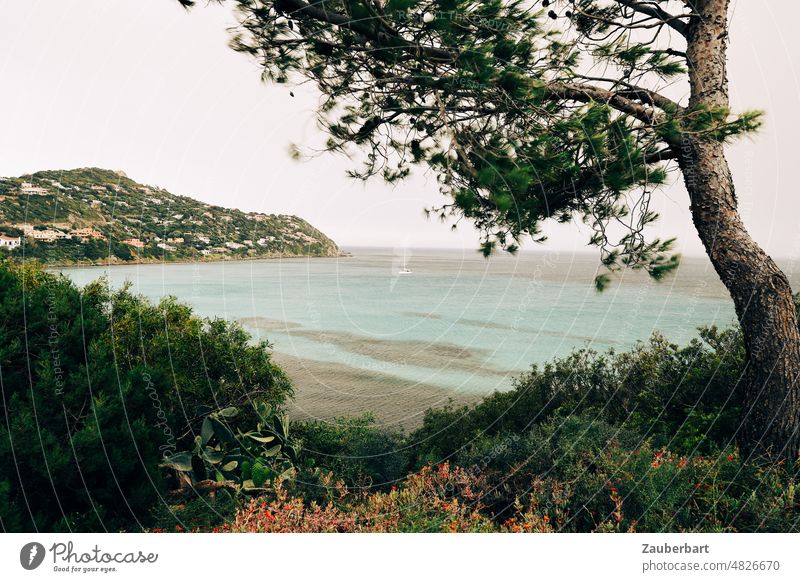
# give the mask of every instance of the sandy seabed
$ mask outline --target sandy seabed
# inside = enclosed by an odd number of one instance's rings
[[[332,420],[338,417],[353,416],[372,412],[379,424],[388,428],[411,430],[420,426],[426,409],[445,406],[451,401],[454,405],[473,404],[481,398],[474,394],[461,394],[435,386],[415,382],[394,376],[335,363],[307,360],[275,351],[273,358],[292,380],[296,395],[289,408],[291,418],[306,420]]]

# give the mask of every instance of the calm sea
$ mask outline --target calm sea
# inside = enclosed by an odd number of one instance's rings
[[[366,249],[350,249],[351,257],[180,264],[162,264],[62,269],[65,274],[81,285],[105,275],[116,288],[129,280],[134,291],[154,300],[170,294],[192,305],[198,314],[238,321],[257,337],[272,342],[277,357],[319,364],[337,364],[331,369],[357,371],[354,382],[386,377],[457,392],[480,394],[510,388],[513,375],[583,346],[599,350],[628,348],[657,331],[680,344],[695,336],[700,325],[730,325],[735,317],[731,302],[707,261],[686,258],[677,274],[658,284],[639,273],[623,273],[604,293],[597,293],[592,285],[597,266],[597,256],[539,252],[498,255],[487,260],[473,251]],[[400,274],[405,264],[412,273]]]

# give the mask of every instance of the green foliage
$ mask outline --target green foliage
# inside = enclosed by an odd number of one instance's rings
[[[680,45],[691,16],[687,9],[665,17],[658,2],[632,8],[630,3],[589,0],[554,0],[540,6],[519,1],[477,0],[393,0],[384,7],[341,0],[327,1],[324,11],[299,10],[292,3],[238,0],[239,22],[230,46],[258,61],[264,79],[279,82],[313,80],[324,97],[318,114],[330,137],[327,148],[364,160],[350,175],[360,178],[379,176],[391,183],[407,177],[414,166],[432,167],[449,202],[428,211],[444,220],[466,218],[481,231],[481,251],[487,255],[497,248],[515,251],[527,236],[542,242],[541,227],[547,221],[581,220],[591,227],[590,244],[600,248],[603,264],[610,273],[626,266],[643,269],[659,280],[678,265],[671,240],[653,240],[651,227],[658,215],[649,209],[652,193],[665,183],[686,138],[726,141],[759,129],[760,112],[733,115],[728,108],[680,105],[658,92],[686,76],[688,58]]]
[[[732,448],[705,455],[694,452],[681,455],[655,446],[641,435],[591,416],[553,417],[513,440],[499,435],[473,443],[454,461],[465,466],[478,466],[485,483],[481,501],[496,521],[525,520],[535,523],[546,518],[555,531],[574,532],[680,531],[729,532],[796,531],[800,509],[794,497],[794,490],[800,466],[742,464]],[[483,459],[491,459],[491,463],[481,464]]]
[[[256,419],[255,430],[242,430],[247,423],[243,422],[236,407],[228,407],[211,413],[203,419],[200,434],[196,436],[193,449],[173,454],[164,459],[162,466],[172,469],[181,476],[186,477],[193,486],[209,481],[230,486],[235,493],[252,495],[261,493],[273,486],[279,480],[293,478],[300,449],[298,441],[289,435],[289,422],[285,415],[276,413],[270,405],[263,402],[255,402],[253,406]]]
[[[681,453],[706,452],[729,446],[738,424],[740,409],[739,387],[744,365],[744,347],[738,330],[721,331],[712,328],[701,330],[701,339],[691,341],[688,346],[678,347],[655,334],[647,344],[639,344],[630,352],[601,354],[584,349],[533,370],[517,379],[513,391],[490,395],[474,407],[448,408],[427,411],[422,427],[409,438],[421,444],[416,448],[417,464],[451,458],[477,439],[505,434],[520,434],[551,419],[588,414],[616,426],[620,426],[651,439],[654,444]]]
[[[149,522],[152,508],[168,486],[158,465],[162,458],[191,443],[207,411],[259,398],[278,406],[292,393],[286,377],[271,363],[265,344],[250,345],[248,336],[236,326],[224,322],[200,320],[188,308],[170,300],[154,305],[125,291],[111,292],[101,281],[80,290],[64,277],[48,274],[32,263],[16,264],[0,261],[0,381],[3,387],[0,415],[7,420],[0,427],[0,526],[7,531],[71,531],[138,530]]]
[[[213,531],[254,532],[739,532],[796,532],[800,510],[795,494],[799,466],[742,464],[733,450],[711,455],[679,455],[654,447],[640,436],[583,415],[549,421],[514,439],[497,437],[477,443],[461,457],[462,466],[451,463],[426,464],[391,491],[353,493],[340,485],[320,500],[307,501],[280,488],[240,509],[232,521]]]
[[[295,424],[295,432],[302,441],[304,458],[313,460],[314,467],[322,471],[330,471],[349,488],[356,489],[387,488],[405,477],[408,460],[408,452],[403,435],[378,427],[373,416],[367,414],[356,418],[339,418],[328,421],[300,422]]]
[[[239,500],[230,495],[209,494],[204,496],[196,496],[186,499],[179,499],[172,503],[160,503],[156,506],[149,531],[156,533],[165,532],[198,531],[217,531],[223,526],[234,519],[237,511],[241,508]]]

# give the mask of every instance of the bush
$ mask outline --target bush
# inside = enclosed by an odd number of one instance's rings
[[[334,490],[336,494],[323,503],[305,501],[301,498],[290,496],[285,489],[279,488],[275,496],[254,500],[237,514],[233,522],[225,526],[221,531],[270,533],[293,532],[313,533],[332,532],[486,532],[496,529],[488,518],[481,514],[476,492],[477,479],[462,469],[443,464],[437,467],[426,467],[416,475],[411,476],[401,488],[394,487],[388,492],[350,494],[341,483]]]
[[[367,414],[356,418],[341,418],[326,422],[318,421],[293,424],[295,432],[302,441],[305,457],[313,460],[315,466],[324,471],[331,471],[350,489],[387,488],[405,477],[408,467],[408,451],[403,434],[382,429],[377,426],[372,415]]]
[[[477,467],[463,468],[449,464],[427,465],[389,492],[351,492],[340,483],[330,487],[326,499],[308,501],[282,487],[239,510],[231,523],[214,527],[214,531],[239,532],[671,532],[797,532],[800,509],[795,493],[798,467],[742,465],[733,451],[714,456],[681,457],[645,444],[635,449],[623,448],[610,427],[576,420],[565,427],[546,426],[526,447],[540,449],[540,455],[512,466],[509,472],[498,470],[482,471]],[[494,512],[499,490],[506,488],[511,500],[501,513]],[[559,454],[553,465],[546,462],[547,450]],[[575,442],[576,431],[583,437]]]
[[[606,531],[697,531],[714,532],[797,531],[800,507],[794,493],[800,464],[793,467],[756,463],[742,464],[734,449],[722,450],[712,455],[680,455],[654,446],[640,435],[593,418],[574,416],[554,419],[522,435],[499,436],[481,439],[459,455],[456,462],[483,480],[479,497],[484,512],[497,523],[540,524],[545,520],[556,531],[579,532]]]
[[[650,438],[656,446],[665,446],[677,452],[708,452],[730,445],[739,420],[739,387],[744,365],[744,348],[738,330],[720,330],[709,328],[701,330],[700,338],[682,349],[656,334],[645,344],[639,344],[630,352],[601,354],[587,349],[575,351],[569,356],[533,369],[516,380],[512,391],[490,395],[474,407],[446,408],[427,411],[422,427],[412,434],[410,440],[415,444],[415,466],[452,458],[478,440],[500,434],[521,434],[551,419],[586,414],[614,425],[619,425]]]
[[[155,306],[123,289],[112,293],[102,281],[78,290],[67,278],[46,273],[36,266],[0,262],[0,380],[2,384],[1,415],[8,420],[0,428],[0,526],[7,531],[70,531],[139,530],[147,524],[165,486],[159,463],[164,456],[191,445],[205,412],[258,398],[279,406],[291,392],[287,378],[271,362],[265,344],[250,345],[248,335],[232,323],[197,319],[189,308],[169,299]]]

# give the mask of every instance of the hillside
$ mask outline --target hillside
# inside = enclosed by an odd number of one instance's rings
[[[175,195],[161,188],[139,184],[122,173],[96,168],[84,168],[66,171],[43,171],[15,178],[0,178],[0,248],[7,253],[59,263],[109,261],[206,259],[290,256],[337,256],[340,250],[333,241],[305,221],[295,216],[251,213],[206,204],[188,197]]]

